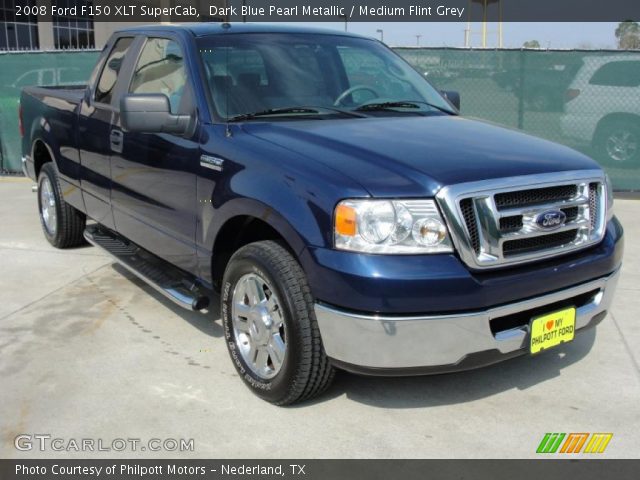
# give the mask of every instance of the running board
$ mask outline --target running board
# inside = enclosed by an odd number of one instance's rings
[[[117,262],[172,301],[185,309],[197,311],[205,309],[209,306],[210,300],[209,294],[200,286],[194,276],[182,271],[110,230],[98,225],[88,225],[84,232],[84,238],[91,244],[107,252]]]

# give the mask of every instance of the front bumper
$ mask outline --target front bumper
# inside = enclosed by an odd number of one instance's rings
[[[623,228],[615,217],[608,224],[604,240],[596,246],[547,260],[542,260],[519,266],[478,272],[468,269],[455,254],[414,255],[378,255],[347,252],[334,249],[308,247],[299,258],[307,275],[314,297],[320,302],[344,311],[369,312],[385,316],[413,316],[418,313],[445,314],[462,311],[469,312],[482,311],[567,289],[581,283],[604,277],[618,269],[622,261],[624,246]]]
[[[570,305],[576,306],[576,333],[600,322],[605,316],[611,304],[620,269],[608,276],[552,293],[482,311],[438,315],[406,316],[363,315],[340,310],[323,304],[316,304],[315,310],[325,350],[336,366],[359,373],[386,375],[405,375],[435,373],[470,369],[498,362],[528,352],[529,326],[528,319],[541,313],[548,312]]]

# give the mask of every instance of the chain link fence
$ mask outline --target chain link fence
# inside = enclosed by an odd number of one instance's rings
[[[489,50],[442,48],[396,48],[397,52],[430,80],[433,85],[442,90],[455,90],[461,93],[461,110],[464,115],[490,121],[526,132],[580,150],[598,161],[608,171],[616,190],[640,190],[640,52],[592,50]]]
[[[464,115],[494,122],[575,148],[596,159],[609,172],[616,190],[640,190],[640,52],[591,50],[490,50],[443,48],[395,48],[398,52],[439,89],[459,91],[461,95],[461,110]],[[20,171],[21,150],[17,122],[17,108],[21,88],[28,85],[85,84],[98,56],[98,51],[16,52],[0,54],[0,169],[4,172]]]
[[[18,107],[21,89],[26,86],[40,85],[45,86],[52,86],[68,84],[85,84],[98,58],[99,50],[80,50],[76,51],[45,52],[35,51],[13,52],[0,52],[0,173],[12,173],[21,172],[20,159],[22,155],[20,138],[18,126]]]

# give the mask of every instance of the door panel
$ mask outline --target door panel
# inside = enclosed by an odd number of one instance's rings
[[[98,108],[83,105],[79,121],[79,147],[81,166],[81,185],[87,213],[92,219],[113,229],[113,219],[110,206],[111,176],[110,162],[111,152],[108,138],[112,115],[112,110],[104,108]]]
[[[117,231],[141,246],[185,270],[195,273],[196,177],[192,167],[199,153],[199,144],[167,134],[145,134],[125,132],[122,155],[112,155],[112,201],[114,218]]]
[[[112,125],[111,138],[121,137],[121,150],[112,149],[112,202],[114,219],[117,231],[149,251],[187,271],[196,274],[195,236],[197,207],[196,192],[196,168],[199,156],[199,143],[195,134],[190,138],[167,134],[154,134],[123,131],[117,111]],[[135,65],[129,92],[134,93],[163,93],[169,98],[173,113],[193,113],[192,91],[187,79],[182,53],[176,42],[171,40],[149,38],[146,42]]]
[[[134,37],[122,37],[117,40],[105,61],[101,72],[97,80],[97,86],[95,92],[85,98],[81,104],[78,125],[79,131],[78,140],[81,168],[80,176],[85,206],[89,217],[110,228],[114,228],[114,224],[110,206],[111,184],[111,167],[110,162],[111,152],[110,132],[114,114],[113,104],[117,91],[118,75],[122,73],[126,54],[130,51],[134,41]]]

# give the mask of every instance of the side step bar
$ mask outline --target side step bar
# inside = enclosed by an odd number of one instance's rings
[[[114,232],[98,225],[88,225],[84,232],[84,238],[91,244],[110,254],[113,259],[166,297],[185,309],[197,311],[205,309],[210,305],[210,293],[200,286],[194,276],[182,271],[120,236]]]

